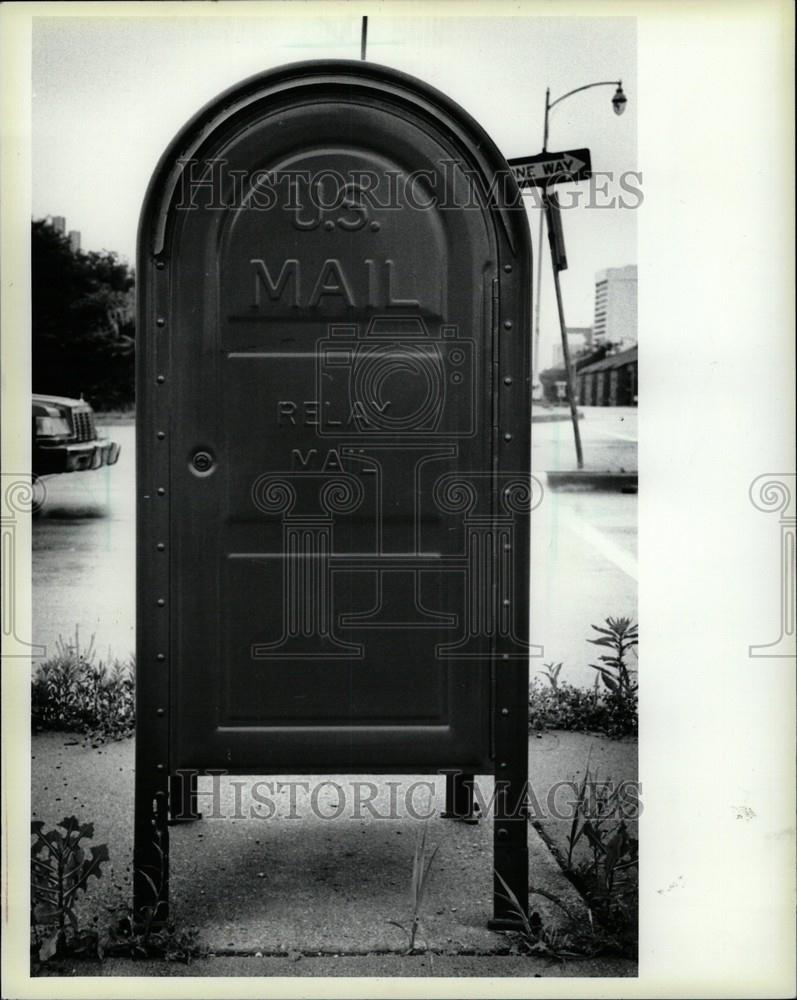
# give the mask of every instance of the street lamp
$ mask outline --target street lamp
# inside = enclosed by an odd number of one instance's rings
[[[616,81],[601,81],[588,84],[569,91],[552,102],[550,98],[550,87],[546,89],[543,143],[543,152],[547,152],[549,129],[549,113],[553,107],[575,94],[591,88],[605,86],[615,86],[616,90],[611,100],[613,110],[618,116],[624,113],[627,102],[627,98],[622,88],[622,80]],[[544,222],[543,215],[541,212],[538,239],[537,262],[536,295],[534,318],[533,351],[533,367],[532,388],[535,392],[539,384],[539,351],[540,329],[540,310],[542,271],[542,249]]]

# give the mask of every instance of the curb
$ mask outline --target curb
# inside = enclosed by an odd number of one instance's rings
[[[569,412],[563,413],[534,413],[532,409],[531,423],[571,422],[571,416]],[[582,412],[577,413],[579,421],[585,418]]]
[[[555,490],[598,490],[629,493],[636,493],[638,489],[638,472],[587,470],[546,471],[547,482],[550,489]]]

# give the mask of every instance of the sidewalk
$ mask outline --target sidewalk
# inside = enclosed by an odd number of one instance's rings
[[[232,782],[250,782],[247,778],[222,778],[218,811],[229,818],[212,818],[213,802],[206,795],[201,804],[207,818],[171,828],[172,913],[178,926],[197,926],[201,943],[217,956],[189,966],[112,960],[97,966],[82,965],[78,974],[101,975],[237,975],[561,975],[546,962],[509,954],[512,938],[487,929],[492,893],[492,823],[469,825],[440,819],[445,781],[439,776],[361,776],[378,786],[372,809],[351,809],[357,775],[293,779],[325,784],[311,810],[308,796],[294,789],[296,809],[290,810],[290,789],[275,798],[278,813],[267,820],[234,817],[248,814],[249,799],[243,785],[236,791]],[[107,920],[107,908],[129,902],[131,886],[133,777],[133,740],[93,749],[64,745],[68,734],[41,734],[33,740],[33,814],[50,825],[71,814],[95,823],[95,843],[107,843],[112,861],[81,904],[80,921]],[[401,782],[400,789],[428,779],[435,784],[434,816],[428,821],[427,844],[439,846],[422,911],[422,939],[434,955],[405,957],[406,935],[388,921],[407,923],[411,912],[409,893],[416,838],[423,824],[406,814],[388,819],[388,781]],[[528,827],[531,883],[562,899],[572,910],[584,912],[584,903],[532,826]],[[568,975],[636,975],[634,962],[614,959],[569,964]],[[550,923],[561,919],[557,906],[535,896],[534,906]],[[339,797],[331,783],[341,786],[348,806],[336,821],[319,817],[333,812]],[[478,780],[486,798],[492,793],[492,778]],[[414,800],[419,813],[427,803],[425,787]],[[199,791],[209,787],[209,779],[203,779]]]

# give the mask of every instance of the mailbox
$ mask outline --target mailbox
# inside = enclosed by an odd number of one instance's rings
[[[530,402],[529,326],[531,257],[527,220],[506,162],[480,126],[448,98],[404,74],[365,63],[326,62],[290,65],[243,82],[207,106],[181,131],[158,165],[145,200],[139,234],[137,712],[135,891],[137,908],[151,903],[155,870],[163,884],[161,914],[168,898],[168,809],[175,806],[177,771],[219,769],[234,773],[496,773],[495,867],[524,901],[527,885],[525,790],[527,759]],[[496,920],[508,918],[506,903],[496,896]]]

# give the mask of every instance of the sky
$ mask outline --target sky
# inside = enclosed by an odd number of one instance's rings
[[[33,33],[33,162],[32,207],[34,217],[65,215],[68,228],[81,231],[83,250],[115,250],[133,263],[139,211],[148,182],[161,153],[185,121],[222,90],[255,73],[290,62],[309,59],[359,58],[361,20],[349,14],[274,16],[274,8],[257,17],[35,17]],[[408,72],[445,92],[478,119],[508,159],[541,151],[546,86],[551,87],[551,99],[589,82],[621,79],[628,98],[625,115],[617,117],[611,109],[612,87],[595,88],[572,96],[550,112],[549,151],[590,148],[593,170],[620,174],[641,169],[637,159],[636,25],[635,18],[517,17],[383,17],[369,16],[367,59]],[[580,206],[563,213],[569,269],[561,274],[567,325],[592,325],[596,271],[637,262],[637,218],[634,209]],[[546,244],[543,251],[540,367],[549,366],[559,331]],[[615,180],[596,200],[600,205],[623,193]],[[538,211],[530,206],[529,213],[536,254]],[[578,184],[582,199],[588,199],[589,182]]]

